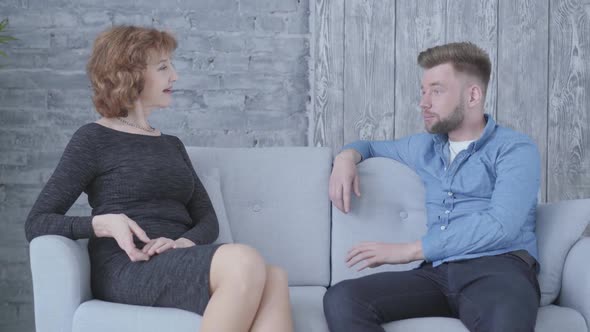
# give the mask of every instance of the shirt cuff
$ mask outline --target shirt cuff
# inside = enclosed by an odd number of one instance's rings
[[[191,241],[196,245],[200,245],[202,244],[199,237],[190,230],[184,233],[180,236],[177,238],[185,238]]]
[[[423,254],[426,261],[431,262],[443,259],[445,256],[444,250],[442,242],[440,235],[432,231],[428,231],[422,238],[422,244]]]
[[[348,149],[352,149],[358,152],[361,156],[361,161],[362,161],[370,157],[370,151],[368,142],[364,141],[355,141],[344,146],[341,151],[347,150]]]
[[[92,226],[92,222],[93,216],[86,217],[76,217],[72,222],[72,234],[75,239],[90,238],[96,237]]]

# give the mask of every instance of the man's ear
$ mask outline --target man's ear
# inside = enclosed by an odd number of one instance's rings
[[[469,85],[468,92],[469,99],[468,100],[468,105],[471,107],[475,106],[480,103],[484,101],[484,97],[482,87],[475,83],[473,83]]]

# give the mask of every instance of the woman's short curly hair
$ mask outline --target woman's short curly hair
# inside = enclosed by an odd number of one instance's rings
[[[87,70],[93,89],[93,101],[98,113],[105,117],[127,116],[127,110],[131,110],[144,86],[144,74],[149,57],[154,54],[170,54],[176,49],[177,45],[176,39],[169,33],[152,28],[129,26],[116,26],[101,33],[95,40],[91,56],[87,65]]]

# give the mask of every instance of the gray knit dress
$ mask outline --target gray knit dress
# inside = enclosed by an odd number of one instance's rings
[[[211,244],[218,236],[218,222],[210,200],[194,170],[182,142],[176,137],[168,135],[150,136],[120,132],[95,123],[90,123],[83,126],[74,134],[53,174],[41,192],[28,217],[25,225],[26,235],[29,241],[38,236],[49,234],[61,235],[72,239],[89,238],[88,250],[91,262],[91,284],[94,297],[101,300],[129,304],[178,308],[194,312],[202,315],[209,299],[209,274],[212,257],[219,246]],[[86,192],[93,216],[98,215],[123,213],[138,223],[151,239],[166,237],[174,240],[183,237],[192,241],[197,245],[189,248],[171,249],[144,262],[132,262],[113,238],[96,238],[92,228],[92,216],[64,216],[82,192]],[[136,247],[141,248],[144,244],[135,238]]]

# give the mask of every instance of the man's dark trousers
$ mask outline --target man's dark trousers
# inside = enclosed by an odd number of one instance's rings
[[[524,251],[446,263],[433,268],[431,264],[424,263],[417,269],[401,272],[384,272],[356,279],[344,281],[330,288],[324,297],[324,310],[331,332],[383,332],[382,323],[410,318],[438,316],[459,318],[470,331],[533,332],[540,299],[540,291],[536,275],[538,268],[536,261]]]

